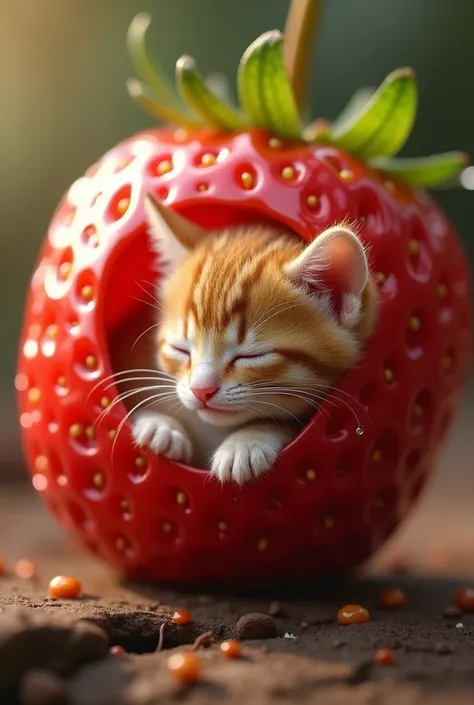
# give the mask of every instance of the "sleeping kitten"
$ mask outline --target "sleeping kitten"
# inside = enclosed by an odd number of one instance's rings
[[[147,196],[146,207],[152,244],[158,255],[162,274],[158,289],[162,310],[160,326],[155,331],[156,366],[168,377],[162,380],[163,388],[175,391],[181,408],[171,414],[163,401],[154,411],[138,412],[131,418],[135,443],[173,460],[210,466],[211,473],[223,482],[234,481],[240,485],[269,471],[281,450],[293,439],[328,391],[357,360],[363,343],[374,329],[376,299],[364,248],[355,234],[345,224],[323,231],[309,246],[291,233],[267,226],[241,226],[209,234]]]

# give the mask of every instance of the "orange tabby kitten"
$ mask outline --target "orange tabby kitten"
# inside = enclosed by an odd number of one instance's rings
[[[268,226],[241,226],[209,234],[147,196],[146,203],[150,234],[163,271],[158,290],[163,313],[155,335],[156,363],[161,372],[162,397],[172,388],[175,410],[171,415],[164,401],[155,410],[136,413],[132,418],[134,442],[172,460],[206,465],[221,482],[234,481],[240,485],[270,470],[282,448],[296,435],[324,395],[357,360],[363,343],[374,329],[376,299],[364,248],[353,231],[341,224],[322,232],[309,246],[293,235]],[[176,412],[176,400],[181,408]]]

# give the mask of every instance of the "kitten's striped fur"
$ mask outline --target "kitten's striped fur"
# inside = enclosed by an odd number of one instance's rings
[[[223,481],[232,480],[242,483],[268,470],[285,444],[295,436],[323,396],[358,359],[362,345],[374,327],[376,299],[363,248],[348,226],[340,225],[317,237],[318,243],[307,246],[298,237],[268,226],[257,225],[230,229],[220,233],[205,233],[149,198],[147,204],[151,233],[164,273],[159,293],[163,313],[155,340],[158,367],[176,382],[176,391],[181,404],[180,421],[159,410],[137,415],[134,421],[135,441],[171,458],[208,465],[207,453],[212,452],[211,471]],[[327,280],[336,282],[335,290],[327,288]]]

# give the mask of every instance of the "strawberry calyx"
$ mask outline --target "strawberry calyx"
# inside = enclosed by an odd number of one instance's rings
[[[193,58],[184,55],[177,61],[175,85],[167,78],[161,66],[151,59],[147,38],[151,17],[146,13],[139,13],[131,23],[127,37],[128,51],[138,77],[127,80],[127,88],[132,98],[157,120],[194,129],[211,127],[224,132],[241,131],[256,127],[265,129],[278,138],[298,142],[328,144],[351,154],[374,168],[415,187],[434,188],[458,184],[456,179],[469,161],[466,154],[456,151],[421,158],[403,159],[396,158],[411,134],[417,114],[418,92],[414,71],[408,67],[391,72],[375,91],[364,89],[355,94],[339,117],[332,123],[319,119],[309,125],[304,124],[284,60],[284,35],[278,30],[265,32],[248,47],[241,58],[237,75],[238,107],[234,106],[201,75]]]

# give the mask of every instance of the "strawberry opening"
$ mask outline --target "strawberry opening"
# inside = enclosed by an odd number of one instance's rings
[[[140,335],[155,324],[157,315],[155,295],[154,291],[159,275],[155,267],[155,257],[150,247],[144,222],[139,228],[129,234],[110,253],[103,276],[103,294],[98,302],[97,321],[97,337],[102,340],[101,347],[108,352],[105,368],[107,374],[122,372],[132,367],[150,367],[149,350],[146,346],[148,339]],[[214,231],[241,224],[261,222],[275,225],[274,221],[256,210],[242,208],[240,204],[235,208],[230,205],[199,203],[194,202],[177,208],[181,214],[205,228]],[[121,403],[116,405],[116,410],[123,419],[133,405]],[[133,402],[133,396],[128,400]]]

